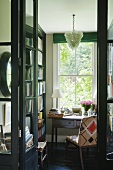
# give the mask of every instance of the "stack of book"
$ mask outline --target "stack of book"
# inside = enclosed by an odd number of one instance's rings
[[[48,117],[52,118],[53,117],[63,117],[63,114],[57,109],[51,108],[53,109],[49,110]]]
[[[26,149],[27,149],[33,145],[33,134],[31,134],[28,126],[26,126],[25,129],[25,139]]]
[[[60,113],[58,109],[55,109],[53,108],[49,110],[49,113],[58,113],[56,114]]]

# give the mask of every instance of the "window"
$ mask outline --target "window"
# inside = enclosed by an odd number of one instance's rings
[[[93,79],[93,57],[92,59],[93,53],[93,45],[94,43],[89,42],[87,43],[80,43],[79,47],[74,51],[73,51],[68,48],[66,43],[60,43],[59,46],[59,53],[58,66],[59,70],[58,72],[59,86],[63,94],[63,98],[60,99],[60,108],[62,107],[66,107],[71,109],[72,107],[80,105],[80,101],[85,100],[92,100],[93,94],[93,85],[92,87]]]

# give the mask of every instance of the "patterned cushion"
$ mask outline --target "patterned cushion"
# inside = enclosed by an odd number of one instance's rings
[[[79,137],[78,139],[79,136],[75,135],[73,136],[67,136],[66,139],[67,140],[74,144],[78,145],[78,141]]]
[[[75,144],[81,147],[86,146],[96,145],[97,143],[97,117],[95,116],[90,116],[92,117],[83,118],[81,122],[81,125],[79,130],[79,134],[77,135],[72,136],[68,136],[67,135],[66,140],[68,140],[74,144]]]

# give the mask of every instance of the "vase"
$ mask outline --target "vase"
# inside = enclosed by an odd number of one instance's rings
[[[85,110],[84,108],[84,116],[88,116],[88,110]]]

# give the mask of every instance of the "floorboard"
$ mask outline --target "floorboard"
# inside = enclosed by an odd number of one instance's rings
[[[77,149],[78,148],[75,148],[69,149],[68,154],[68,160],[66,157],[65,143],[59,143],[51,145],[53,144],[51,143],[47,143],[48,152],[48,156],[47,160],[44,161],[44,165],[43,170],[81,170],[81,166],[79,157],[79,153]],[[88,155],[86,149],[83,150],[83,157],[85,170],[96,170],[97,168],[97,155],[96,148],[94,149],[90,149]]]

